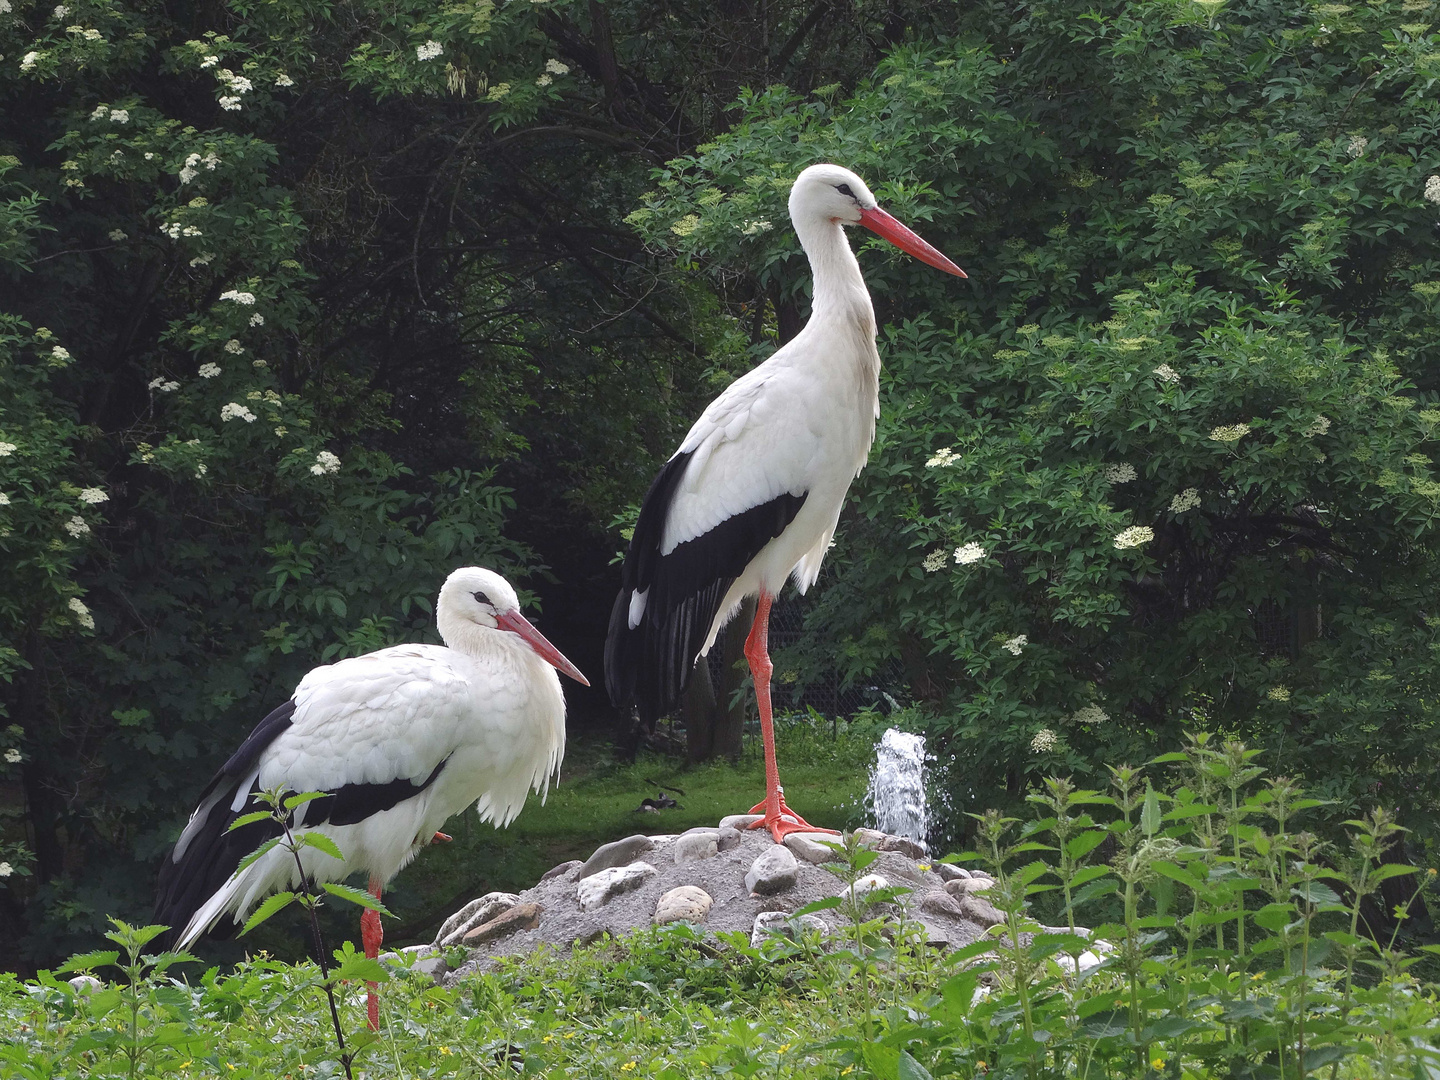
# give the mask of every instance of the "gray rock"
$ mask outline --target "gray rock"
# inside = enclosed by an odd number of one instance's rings
[[[567,874],[571,871],[582,866],[581,860],[576,859],[564,862],[555,866],[541,876],[540,881],[547,881],[553,878]]]
[[[757,948],[767,937],[782,936],[796,941],[796,925],[802,932],[813,929],[823,937],[830,935],[830,927],[816,915],[808,915],[794,916],[784,911],[768,911],[757,914],[752,928],[751,946]]]
[[[103,981],[93,975],[81,974],[68,979],[68,983],[78,995],[88,995],[104,987]]]
[[[647,835],[637,834],[600,846],[581,867],[578,878],[582,880],[608,868],[621,867],[632,863],[641,855],[652,850],[656,845]]]
[[[434,939],[434,944],[441,947],[457,944],[468,931],[487,922],[519,902],[519,897],[513,893],[491,892],[471,901],[445,921]]]
[[[787,847],[776,845],[766,849],[755,859],[745,877],[745,888],[753,895],[774,895],[794,887],[798,880],[799,868],[794,856]]]
[[[713,829],[691,830],[680,836],[674,843],[672,854],[674,863],[678,865],[713,858],[718,852],[718,830]]]
[[[487,922],[472,929],[463,936],[462,943],[468,946],[474,947],[519,931],[533,929],[539,926],[543,909],[542,905],[532,902],[518,904],[506,910]]]
[[[960,906],[964,918],[987,928],[1004,922],[1004,915],[997,910],[989,901],[978,895],[966,893],[956,898]]]
[[[876,845],[876,850],[883,852],[896,852],[916,860],[925,859],[927,851],[924,845],[908,838],[888,835]]]
[[[718,825],[720,829],[732,828],[743,831],[755,822],[762,820],[763,815],[757,814],[740,814],[738,815],[729,815],[721,819]]]
[[[818,864],[840,860],[844,857],[826,845],[838,841],[838,837],[824,833],[791,833],[784,838],[784,845],[799,857],[812,864]]]
[[[659,898],[652,921],[656,926],[678,921],[687,921],[693,923],[703,922],[709,914],[713,901],[710,895],[700,887],[685,885],[670,890]]]
[[[651,877],[656,876],[658,872],[654,866],[645,862],[637,862],[627,866],[605,868],[592,875],[582,877],[576,887],[576,900],[582,911],[590,911],[602,906],[615,897],[639,888]]]
[[[889,881],[882,875],[875,873],[871,873],[858,878],[853,885],[854,896],[857,902],[864,902],[871,892],[889,887]]]
[[[731,827],[722,827],[717,830],[717,848],[719,852],[724,852],[739,846],[742,842],[743,838],[740,831]]]
[[[921,901],[920,910],[925,913],[957,919],[964,919],[964,912],[959,902],[948,893],[942,890],[936,890],[927,894]]]
[[[444,956],[437,954],[417,959],[410,970],[429,976],[437,986],[441,984],[449,969]]]
[[[987,890],[993,887],[995,883],[993,879],[973,877],[955,879],[945,882],[944,887],[946,891],[957,898],[965,895],[974,894]]]
[[[864,828],[856,828],[852,834],[862,846],[875,848],[887,838],[887,834],[874,829]]]
[[[938,863],[932,867],[944,882],[960,879],[967,879],[971,877],[971,872],[954,864]]]

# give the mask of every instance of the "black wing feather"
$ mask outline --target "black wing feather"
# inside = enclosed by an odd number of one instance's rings
[[[622,586],[612,609],[605,650],[606,682],[613,705],[624,710],[635,706],[647,726],[677,706],[725,593],[754,557],[795,519],[807,495],[786,493],[725,520],[706,533],[676,546],[668,555],[660,554],[665,526],[675,494],[693,454],[685,451],[674,456],[656,476],[644,501],[622,570]],[[633,630],[628,624],[632,593],[648,590],[644,615]]]

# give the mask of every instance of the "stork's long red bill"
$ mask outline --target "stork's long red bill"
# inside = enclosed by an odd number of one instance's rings
[[[935,248],[883,209],[876,208],[862,209],[859,223],[906,252],[932,266],[962,278],[969,277],[966,273]]]
[[[517,634],[530,645],[537,655],[559,671],[586,686],[590,685],[585,676],[518,611],[511,611],[497,616],[497,623],[500,629]]]

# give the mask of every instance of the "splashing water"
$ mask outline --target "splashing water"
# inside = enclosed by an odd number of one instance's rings
[[[876,829],[892,835],[905,837],[925,845],[929,828],[925,783],[925,741],[922,735],[907,733],[892,728],[885,731],[878,746],[876,763],[871,773],[867,802],[871,809]]]

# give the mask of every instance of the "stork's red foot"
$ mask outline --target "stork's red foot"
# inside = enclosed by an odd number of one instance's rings
[[[443,832],[436,831],[432,838],[432,843],[444,843],[453,841],[453,837]]]
[[[783,843],[784,837],[792,833],[803,832],[823,833],[837,836],[841,835],[838,831],[812,826],[786,805],[782,790],[778,790],[764,801],[751,808],[750,813],[764,815],[761,820],[751,824],[748,828],[755,829],[765,828],[769,829],[776,843]]]

